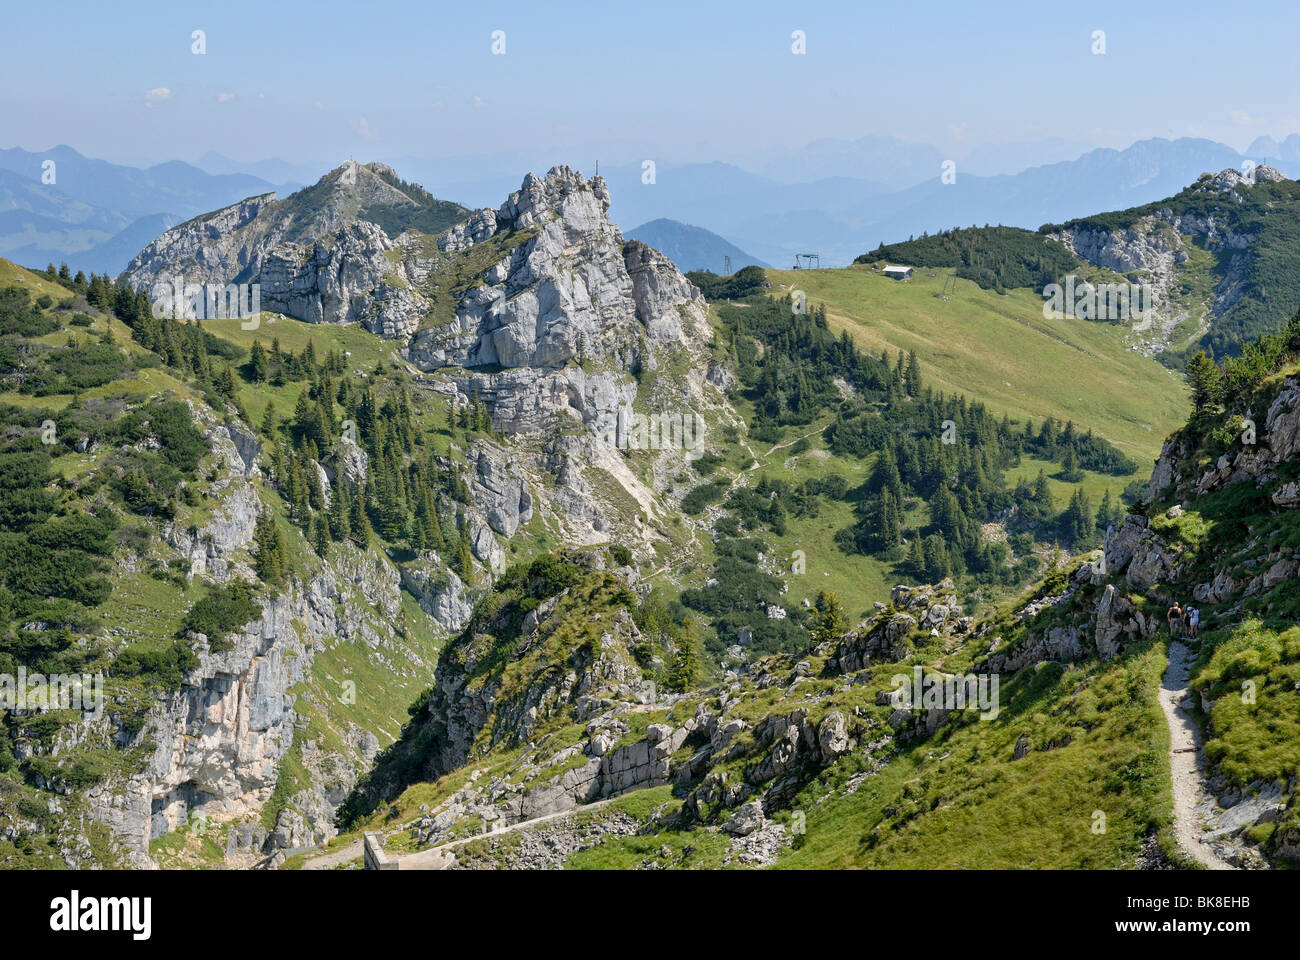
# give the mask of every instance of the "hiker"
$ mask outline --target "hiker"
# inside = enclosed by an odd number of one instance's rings
[[[1168,609],[1167,618],[1169,625],[1171,639],[1177,638],[1182,631],[1184,616],[1184,612],[1175,599],[1173,605]]]
[[[1188,606],[1188,636],[1193,639],[1198,639],[1198,633],[1200,614],[1199,608]]]

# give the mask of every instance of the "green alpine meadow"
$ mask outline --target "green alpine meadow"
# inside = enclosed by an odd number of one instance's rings
[[[698,906],[722,929],[805,930],[809,913],[860,920],[919,954],[949,946],[1153,934],[1288,933],[1285,879],[1300,867],[1300,132],[1292,97],[1296,12],[1164,4],[1059,9],[746,4],[620,6],[289,3],[167,6],[8,11],[0,54],[0,409],[0,875],[12,927],[83,944],[146,941],[228,950],[327,940],[335,952],[391,950],[424,932],[432,950],[472,924],[533,941],[562,917],[622,952],[628,931]],[[643,871],[674,871],[674,888],[635,889]],[[942,893],[926,871],[961,871]]]

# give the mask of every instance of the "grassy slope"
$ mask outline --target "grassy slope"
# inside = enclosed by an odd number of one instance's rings
[[[407,717],[407,706],[426,685],[444,639],[408,594],[403,593],[403,623],[386,625],[359,593],[351,600],[379,632],[395,627],[394,649],[375,651],[359,640],[331,639],[318,656],[311,679],[295,689],[302,724],[294,740],[314,740],[319,747],[356,755],[353,733],[356,727],[375,733],[382,748],[395,739]],[[142,569],[138,572],[113,571],[114,590],[96,613],[105,625],[139,650],[169,647],[189,607],[207,591],[201,583],[157,579]],[[267,348],[274,336],[285,350],[299,352],[311,340],[321,358],[330,348],[350,352],[347,369],[371,375],[378,362],[395,360],[395,346],[357,327],[312,325],[268,313],[258,330],[243,331],[238,320],[206,321],[208,332],[248,348],[256,338]],[[134,404],[158,395],[201,401],[199,393],[160,366],[132,372],[123,378],[79,394],[83,397],[128,395]],[[284,387],[248,384],[239,378],[240,396],[256,425],[268,402],[274,400],[281,418],[288,416],[306,382],[288,382]],[[110,330],[121,348],[136,357],[148,353],[131,339],[131,330],[112,316],[95,315],[89,328],[67,327],[68,314],[55,311],[64,328],[41,339],[53,344],[64,344],[71,334],[83,338]],[[316,556],[297,528],[287,521],[280,499],[264,487],[263,498],[279,522],[300,577],[310,576]],[[210,842],[201,845],[188,830],[161,841],[155,851],[167,864],[193,865],[195,851],[201,849],[200,861],[221,862]],[[0,285],[16,284],[31,288],[35,297],[48,292],[58,302],[74,297],[67,289],[0,259]],[[0,391],[0,402],[59,410],[77,398],[71,394],[38,397]],[[68,453],[55,460],[53,467],[65,476],[80,475],[98,467],[99,455]],[[435,424],[445,423],[445,402],[413,390],[418,417]],[[151,698],[135,679],[109,679],[109,693],[134,700]],[[182,508],[178,526],[204,523],[211,502],[203,492],[198,505]],[[177,564],[175,556],[154,537],[145,557]],[[300,757],[297,741],[284,767],[291,775]],[[445,432],[432,434],[431,442],[443,453],[449,442]],[[304,785],[301,774],[286,777],[287,794]],[[355,702],[348,703],[342,694],[345,681],[355,683]],[[123,513],[124,527],[142,526],[140,517]],[[274,813],[289,797],[275,797],[267,808]],[[126,763],[125,754],[106,759]],[[182,855],[187,844],[195,849]]]
[[[62,302],[75,296],[64,287],[5,259],[0,258],[0,286],[17,285],[30,289],[33,300],[47,293],[57,302]]]
[[[1022,289],[1003,295],[980,289],[975,283],[958,279],[956,295],[947,300],[938,299],[949,270],[918,270],[910,282],[892,281],[862,265],[833,270],[765,271],[775,291],[804,290],[810,306],[825,302],[832,331],[847,329],[862,348],[878,354],[882,350],[916,350],[926,383],[946,392],[960,392],[985,403],[992,411],[1038,422],[1049,415],[1090,428],[1136,458],[1154,460],[1166,435],[1183,423],[1187,410],[1184,388],[1178,377],[1155,362],[1124,349],[1124,329],[1115,325],[1068,319],[1043,319],[1041,295]]]
[[[1168,824],[1172,803],[1165,756],[1168,733],[1155,699],[1165,661],[1162,645],[1149,640],[1118,663],[1103,664],[1096,661],[1028,668],[1002,689],[1003,710],[997,720],[968,719],[906,749],[856,791],[845,796],[842,787],[856,771],[853,762],[837,764],[803,790],[792,807],[806,809],[807,834],[777,861],[785,868],[1110,868],[1133,865],[1145,834]],[[1019,736],[1029,737],[1031,751],[1018,761],[1011,758]],[[1105,832],[1094,831],[1097,810],[1105,815]],[[1066,747],[1046,748],[1067,735],[1074,738]],[[886,674],[899,665],[881,665]]]
[[[1165,662],[1163,643],[1149,639],[1116,662],[1087,661],[1027,668],[1002,684],[1000,716],[985,721],[970,713],[942,727],[935,736],[908,743],[872,776],[861,750],[848,755],[807,783],[789,805],[773,815],[793,828],[801,812],[807,828],[777,860],[777,868],[1114,868],[1135,866],[1146,837],[1155,834],[1170,851],[1166,836],[1172,803],[1165,757],[1168,733],[1154,698]],[[814,669],[794,695],[777,686],[749,690],[728,715],[754,724],[765,716],[807,707],[814,727],[829,709],[867,718],[882,732],[889,709],[876,703],[876,692],[891,687],[893,674],[910,671],[910,664],[880,663],[848,685],[840,675],[819,676],[820,658],[812,657]],[[569,868],[631,869],[658,855],[677,868],[719,868],[727,861],[728,837],[698,823],[678,827],[662,824],[641,835],[609,838],[569,859]],[[436,782],[412,785],[394,802],[395,816],[386,806],[330,847],[348,843],[366,829],[395,831],[425,804],[437,805],[463,787],[473,768],[481,771],[480,782],[499,775],[519,781],[520,749],[500,748]],[[617,805],[643,820],[663,804],[660,814],[682,804],[683,787],[666,786],[624,795]],[[649,722],[675,723],[716,701],[698,692],[672,708],[627,715],[634,728],[624,740],[638,739]],[[747,731],[736,738],[745,753],[714,767],[739,780],[760,755]],[[968,671],[978,643],[939,657],[946,670]],[[581,723],[556,730],[545,752],[585,740]],[[413,850],[403,829],[389,839],[393,849]],[[1021,735],[1030,739],[1029,753],[1017,760],[1012,754]],[[467,819],[456,835],[477,834],[481,822]],[[487,857],[489,845],[461,854]],[[564,769],[544,767],[543,779]],[[574,824],[590,814],[575,812]]]

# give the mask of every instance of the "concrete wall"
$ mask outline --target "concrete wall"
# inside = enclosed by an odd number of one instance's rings
[[[364,837],[364,870],[399,870],[398,861],[385,853],[382,843],[382,838],[376,832],[365,832]]]

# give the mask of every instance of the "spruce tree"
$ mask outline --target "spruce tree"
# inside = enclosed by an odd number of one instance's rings
[[[1077,483],[1084,477],[1079,467],[1076,455],[1072,447],[1067,447],[1065,455],[1062,462],[1061,479],[1073,483]]]
[[[667,676],[667,685],[675,691],[684,692],[693,688],[699,680],[699,661],[698,642],[695,636],[691,618],[687,617],[684,621],[680,631],[675,631],[676,650]]]
[[[360,483],[352,499],[349,510],[349,518],[350,536],[360,546],[365,547],[369,545],[371,536],[371,527],[365,508],[365,501],[367,497],[366,487]]]
[[[280,530],[273,517],[269,512],[264,511],[259,516],[255,524],[253,557],[254,567],[260,578],[268,585],[278,585],[284,576],[288,565],[287,553]]]
[[[848,623],[838,597],[835,593],[821,590],[814,601],[812,612],[809,619],[809,634],[814,645],[837,640],[848,631]]]
[[[338,480],[334,486],[332,498],[328,516],[329,533],[332,540],[340,542],[348,538],[351,532],[350,521],[349,500],[346,480],[339,471]]]
[[[266,379],[267,369],[267,362],[265,352],[259,340],[255,340],[252,346],[246,368],[250,382],[260,384]]]
[[[265,410],[261,425],[261,432],[269,439],[274,439],[277,424],[276,421],[276,413],[274,403],[270,402]]]
[[[327,555],[330,541],[327,522],[322,515],[318,514],[313,519],[313,546],[319,556],[323,557]]]
[[[1195,414],[1200,415],[1218,403],[1222,397],[1224,382],[1223,374],[1219,367],[1201,350],[1188,361],[1185,376],[1191,391]]]
[[[909,569],[916,578],[920,579],[924,578],[926,571],[926,565],[921,543],[921,538],[919,534],[912,537],[909,544],[907,563]]]
[[[915,351],[910,351],[905,378],[905,382],[907,393],[914,397],[919,396],[921,391],[921,378],[918,359]]]

